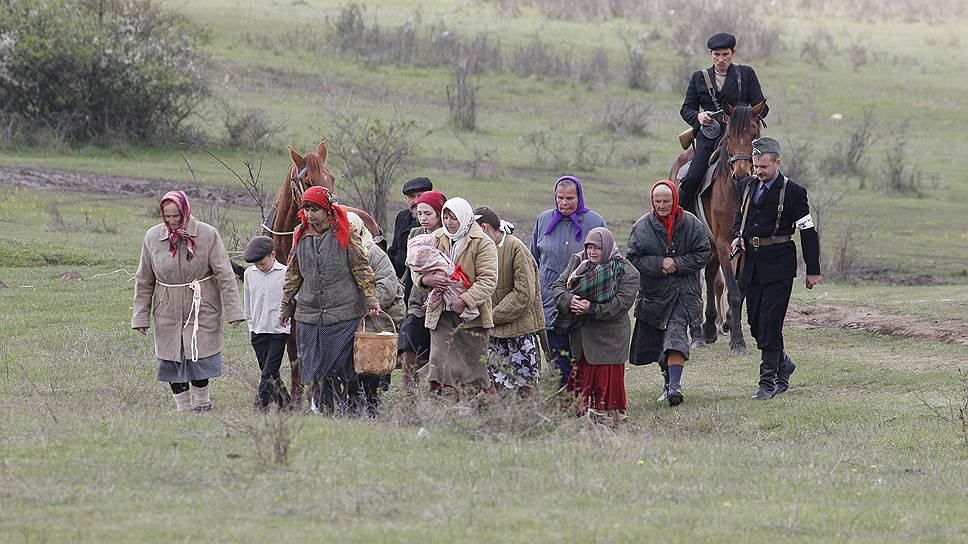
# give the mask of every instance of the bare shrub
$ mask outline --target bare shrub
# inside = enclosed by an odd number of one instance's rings
[[[283,466],[288,465],[292,441],[302,424],[302,420],[289,411],[281,410],[266,414],[220,416],[219,421],[225,426],[228,435],[237,434],[248,438],[254,448],[254,453],[261,466]]]
[[[247,149],[253,147],[272,131],[265,112],[260,109],[248,108],[236,109],[226,105],[223,109],[222,120],[226,132],[225,145],[238,149]]]
[[[856,273],[859,259],[859,250],[872,236],[869,227],[858,219],[851,217],[847,222],[833,246],[833,257],[831,261],[831,275],[843,279],[849,279]]]
[[[826,60],[830,55],[836,51],[833,35],[826,28],[818,28],[807,37],[802,44],[800,50],[800,58],[821,68],[826,67]]]
[[[572,72],[570,54],[555,53],[550,45],[542,40],[539,34],[535,34],[528,43],[516,48],[511,52],[509,65],[511,72],[520,77],[531,77],[539,79],[564,79],[570,77]]]
[[[632,89],[647,91],[652,89],[652,83],[647,62],[645,56],[644,49],[641,42],[635,43],[631,40],[626,38],[624,41],[625,52],[629,63],[626,68],[625,73],[625,81],[627,86]]]
[[[717,3],[710,5],[706,2],[670,2],[669,8],[674,12],[669,18],[668,24],[671,29],[673,48],[682,55],[692,55],[705,50],[705,44],[708,37],[719,32],[730,32],[737,36],[737,50],[742,52],[744,57],[754,59],[768,59],[776,54],[780,47],[780,31],[776,25],[758,18],[754,2],[733,2]]]
[[[938,419],[947,423],[955,425],[958,429],[962,441],[966,449],[968,449],[968,371],[959,367],[957,370],[959,377],[959,382],[958,397],[953,400],[949,398],[946,399],[947,407],[947,413],[933,403],[926,399],[924,395],[916,392],[915,396],[919,402],[923,405]]]
[[[414,120],[404,119],[398,111],[386,122],[376,119],[365,119],[348,112],[345,108],[330,107],[330,115],[334,128],[333,146],[331,150],[342,163],[342,182],[349,186],[361,206],[371,214],[379,225],[386,225],[387,204],[392,185],[398,173],[418,148],[411,134],[415,126]]]
[[[859,42],[855,42],[847,47],[846,52],[848,60],[850,63],[853,71],[856,72],[861,68],[867,65],[870,60],[870,52],[866,46]]]
[[[478,81],[470,82],[469,78],[474,62],[470,57],[463,62],[454,66],[451,71],[452,83],[446,87],[446,92],[451,121],[456,129],[472,131],[476,128],[477,96],[479,85]]]
[[[567,169],[591,171],[611,164],[617,147],[618,139],[613,135],[602,142],[596,142],[592,140],[584,133],[580,133],[573,137],[563,136],[541,130],[529,134],[525,141],[532,150],[535,164],[559,170]]]
[[[669,74],[668,83],[669,90],[675,93],[682,93],[686,88],[693,74],[698,68],[691,56],[683,55],[679,55]]]
[[[817,177],[814,182],[810,187],[810,210],[819,238],[823,235],[827,217],[829,211],[836,207],[846,194],[846,180],[842,180],[838,183],[826,177]]]
[[[831,151],[821,166],[824,173],[856,176],[860,178],[860,188],[865,188],[866,164],[868,160],[867,154],[876,140],[874,130],[877,124],[874,118],[874,106],[870,105],[864,111],[861,122],[847,135],[834,141]]]
[[[783,141],[782,168],[784,175],[796,181],[805,182],[815,177],[813,165],[809,162],[809,158],[814,156],[813,146],[811,142],[807,140],[799,140],[794,138],[786,137]]]
[[[595,48],[587,58],[582,59],[577,62],[576,70],[579,81],[583,84],[589,86],[597,84],[607,84],[610,80],[610,72],[608,54],[604,48]]]
[[[648,110],[633,101],[617,100],[610,97],[605,100],[600,123],[604,129],[617,134],[643,137],[649,135],[649,125]]]
[[[471,158],[467,163],[467,169],[468,173],[472,179],[480,179],[485,172],[492,168],[493,160],[497,153],[497,149],[485,149],[477,144],[472,144],[458,134],[455,134],[457,140],[461,143],[462,147],[470,153]]]
[[[907,194],[920,197],[923,179],[923,175],[918,165],[909,163],[907,152],[908,143],[907,134],[909,123],[906,119],[900,123],[894,130],[891,143],[885,155],[880,178],[877,186],[884,191],[890,193]]]

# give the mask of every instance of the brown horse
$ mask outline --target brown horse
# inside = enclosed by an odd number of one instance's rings
[[[288,146],[291,162],[287,175],[278,192],[274,204],[274,217],[271,228],[277,260],[285,265],[292,249],[293,232],[299,221],[297,215],[300,208],[302,195],[310,186],[321,186],[334,191],[335,177],[328,169],[325,163],[327,155],[326,142],[322,141],[318,146],[316,152],[300,155],[292,146]],[[287,345],[287,350],[291,366],[291,386],[293,398],[297,402],[303,391],[303,385],[300,378],[295,336],[295,323],[294,321]],[[363,220],[366,227],[376,239],[383,236],[383,231],[369,214],[359,209],[343,205],[344,209],[357,213]]]
[[[705,319],[702,329],[702,340],[710,344],[718,339],[717,320],[721,312],[723,287],[725,285],[729,310],[722,321],[724,331],[729,330],[731,353],[735,356],[745,355],[747,349],[742,330],[741,313],[743,297],[735,276],[735,262],[730,260],[733,221],[740,206],[736,186],[738,181],[751,174],[752,160],[752,141],[759,137],[761,126],[765,126],[761,114],[766,104],[766,100],[752,107],[743,105],[725,109],[729,116],[726,131],[715,152],[711,188],[701,196],[705,218],[712,232],[713,255],[704,272],[706,287],[706,304]],[[680,154],[674,162],[670,179],[674,179],[681,166],[691,159],[694,151],[691,147]]]

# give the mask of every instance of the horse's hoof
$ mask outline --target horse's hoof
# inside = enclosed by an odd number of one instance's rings
[[[747,355],[747,350],[746,346],[736,346],[731,348],[731,357],[743,357]]]
[[[708,347],[708,343],[702,338],[694,338],[690,345],[690,349],[699,349]]]

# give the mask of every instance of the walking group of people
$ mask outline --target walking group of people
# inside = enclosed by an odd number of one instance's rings
[[[587,206],[582,180],[567,174],[550,186],[553,207],[538,214],[529,245],[512,234],[514,228],[493,209],[443,194],[425,176],[409,180],[402,189],[408,206],[396,217],[392,241],[386,252],[357,217],[340,206],[333,191],[315,185],[304,192],[287,265],[280,263],[271,238],[255,237],[245,250],[244,304],[218,231],[193,217],[187,197],[179,190],[160,199],[161,224],[147,230],[137,273],[132,327],[145,334],[153,317],[158,379],[170,383],[177,410],[210,410],[209,380],[221,374],[222,313],[231,324],[247,321],[262,375],[255,405],[261,410],[289,403],[278,372],[284,350],[294,328],[302,382],[311,385],[310,409],[333,413],[377,413],[380,390],[388,387],[388,377],[356,375],[352,339],[362,320],[379,331],[397,330],[404,389],[415,391],[424,383],[433,394],[457,400],[478,395],[532,396],[541,379],[552,379],[575,410],[613,423],[626,420],[625,364],[659,364],[664,384],[658,400],[675,406],[684,402],[682,375],[690,353],[689,330],[701,320],[700,272],[712,257],[708,227],[681,204],[679,185],[667,179],[651,185],[649,210],[635,222],[623,252],[603,217]],[[819,282],[819,243],[809,212],[806,190],[780,173],[780,145],[775,139],[761,138],[753,142],[753,174],[739,185],[742,206],[734,222],[734,253],[746,253],[739,281],[747,295],[749,324],[762,354],[758,387],[752,398],[763,401],[787,390],[795,365],[783,349],[782,326],[797,267],[793,231],[800,230],[809,288]],[[726,34],[709,39],[717,90],[707,89],[716,105],[761,92],[752,69],[730,65],[735,39]],[[692,89],[703,76],[693,76],[682,117],[695,125],[699,141],[714,133],[703,128],[719,121]],[[745,81],[746,91],[730,87],[731,76]]]

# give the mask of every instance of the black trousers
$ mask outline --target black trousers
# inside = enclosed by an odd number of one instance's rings
[[[691,205],[691,202],[696,196],[705,174],[708,167],[708,162],[716,146],[718,140],[711,140],[705,137],[700,130],[696,137],[695,144],[695,153],[687,173],[680,186],[680,192],[688,196],[691,201],[685,204]]]
[[[746,288],[747,314],[751,332],[757,342],[757,348],[761,350],[760,385],[767,387],[773,387],[783,356],[784,345],[782,329],[790,299],[794,278],[764,284],[759,282],[754,269],[753,277]]]
[[[548,355],[549,359],[555,364],[560,373],[559,387],[563,387],[567,384],[568,378],[572,369],[571,348],[569,335],[562,335],[554,333],[552,330],[548,330],[547,335],[550,353]]]
[[[257,403],[263,408],[267,407],[272,401],[274,396],[280,399],[279,394],[282,388],[282,383],[280,377],[280,366],[289,335],[284,333],[251,333],[250,340],[256,355],[261,373]]]

